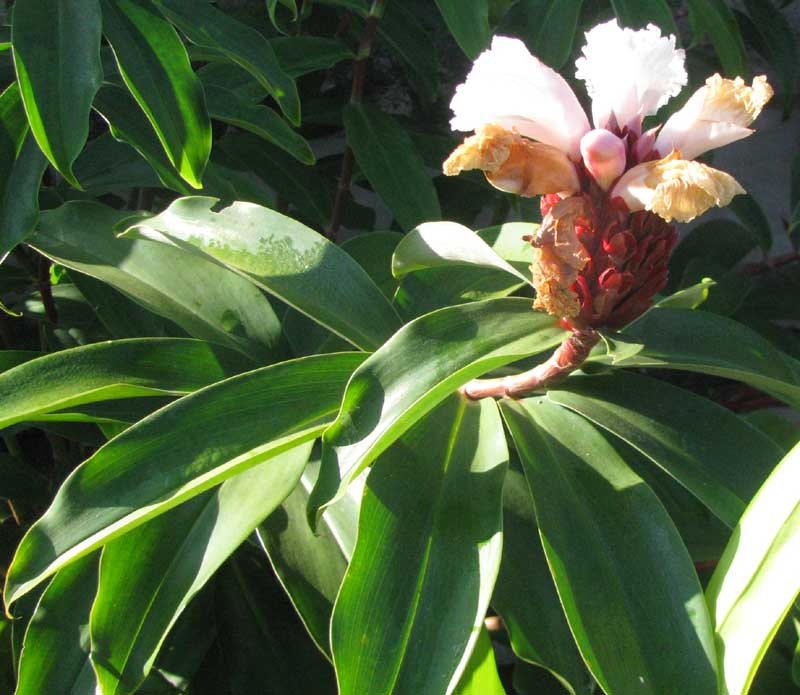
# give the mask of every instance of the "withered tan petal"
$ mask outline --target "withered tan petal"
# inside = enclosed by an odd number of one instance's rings
[[[559,318],[576,316],[580,310],[579,297],[572,288],[577,279],[579,273],[589,261],[590,255],[578,239],[575,229],[577,219],[588,214],[587,203],[582,197],[574,196],[565,199],[556,204],[546,216],[532,242],[534,249],[534,258],[531,268],[533,283],[537,293],[534,304],[534,309],[539,309]]]
[[[707,79],[703,105],[699,118],[703,120],[710,120],[730,123],[741,126],[748,126],[756,119],[773,95],[773,89],[768,83],[765,75],[755,77],[752,86],[748,86],[742,78],[737,76],[734,80],[722,78],[718,73]]]
[[[444,162],[443,171],[448,176],[456,175],[462,171],[481,169],[491,184],[501,190],[527,197],[548,193],[560,193],[569,194],[579,189],[579,183],[573,163],[562,151],[552,146],[534,142],[494,124],[489,124],[479,129],[476,134],[467,138]]]
[[[728,205],[734,196],[745,192],[741,185],[730,175],[696,161],[682,159],[677,151],[669,156],[658,161],[638,165],[625,174],[612,191],[612,196],[622,196],[631,211],[646,209],[656,213],[669,223],[674,219],[680,222],[688,222],[714,206],[722,207]]]

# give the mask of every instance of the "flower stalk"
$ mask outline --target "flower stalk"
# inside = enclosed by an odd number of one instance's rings
[[[600,334],[591,327],[574,329],[572,334],[562,342],[549,359],[526,372],[499,378],[471,380],[459,390],[466,397],[475,400],[491,397],[500,398],[505,397],[518,398],[539,390],[544,390],[554,385],[579,368],[584,363],[592,349],[599,342]]]

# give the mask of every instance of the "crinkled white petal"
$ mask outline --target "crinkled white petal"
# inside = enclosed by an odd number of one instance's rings
[[[605,127],[613,112],[619,125],[639,129],[643,117],[653,114],[687,84],[688,77],[684,66],[686,53],[681,49],[676,49],[674,36],[663,37],[659,28],[652,24],[641,30],[621,28],[615,19],[595,27],[586,33],[586,44],[583,49],[583,56],[576,61],[577,77],[585,81],[591,97],[594,123],[597,128]]]
[[[675,149],[680,150],[684,158],[692,159],[707,151],[730,143],[748,136],[755,132],[747,127],[752,123],[773,95],[772,89],[764,76],[756,77],[750,87],[740,77],[733,80],[725,79],[718,74],[709,77],[704,86],[698,89],[681,109],[672,115],[663,126],[657,138],[656,147],[664,155]]]
[[[496,124],[525,136],[556,147],[577,160],[580,156],[579,145],[581,137],[590,129],[588,120],[573,91],[560,75],[530,54],[522,41],[506,37],[495,37],[490,48],[478,57],[465,83],[459,86],[451,103],[454,116],[451,121],[452,130],[471,131],[488,124]]]

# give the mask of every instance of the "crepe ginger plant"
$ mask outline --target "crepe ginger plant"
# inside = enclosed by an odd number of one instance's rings
[[[731,175],[709,166],[708,152],[745,137],[774,92],[763,75],[745,83],[751,51],[762,51],[787,116],[793,100],[792,32],[772,2],[690,2],[680,38],[669,2],[385,1],[15,0],[6,43],[0,43],[0,191],[0,353],[0,547],[5,615],[0,618],[0,692],[18,695],[430,695],[789,695],[798,682],[796,597],[800,586],[800,436],[790,417],[800,408],[800,354],[793,331],[798,253],[771,257],[767,215]],[[727,204],[738,219],[703,221],[679,242],[675,225]],[[564,79],[574,59],[591,101],[591,115]],[[437,48],[465,82],[454,90],[440,83]],[[695,64],[719,66],[704,84],[695,82]],[[411,113],[399,119],[386,111],[401,95]],[[452,97],[452,132],[435,101]],[[665,117],[680,92],[697,91]]]
[[[615,19],[589,30],[575,76],[585,81],[592,103],[593,127],[565,79],[531,55],[520,40],[495,36],[491,49],[482,54],[452,100],[452,129],[475,131],[443,164],[447,176],[479,168],[495,188],[524,196],[541,196],[542,225],[529,239],[535,251],[531,270],[537,295],[533,306],[558,318],[573,333],[547,363],[524,375],[467,384],[463,392],[472,397],[518,395],[554,382],[580,366],[599,337],[595,327],[621,327],[642,315],[667,283],[669,255],[678,238],[672,220],[687,223],[713,206],[725,206],[745,189],[730,175],[694,160],[705,152],[752,135],[750,126],[774,93],[764,76],[756,77],[750,87],[739,77],[733,80],[714,75],[665,123],[642,132],[644,118],[655,114],[687,84],[684,50],[676,49],[674,36],[664,37],[654,24],[640,31],[621,28]]]

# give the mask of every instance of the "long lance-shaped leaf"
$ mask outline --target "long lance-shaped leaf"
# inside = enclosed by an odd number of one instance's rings
[[[574,695],[589,695],[591,679],[577,649],[557,593],[542,546],[534,512],[533,501],[524,476],[519,471],[509,470],[504,487],[504,549],[500,570],[492,600],[492,606],[502,618],[509,635],[512,648],[519,658],[546,668]]]
[[[466,4],[457,0],[435,0],[438,7],[449,29],[462,51],[471,59],[476,58],[481,51],[487,48],[492,33],[489,23],[489,16],[490,4],[489,0],[475,0]]]
[[[800,363],[777,349],[767,340],[741,324],[710,312],[660,308],[655,308],[624,329],[623,334],[627,339],[642,344],[643,348],[634,355],[615,359],[603,356],[596,358],[600,361],[611,361],[620,367],[653,367],[701,372],[741,381],[772,395],[795,407],[800,407]]]
[[[14,7],[12,38],[14,58],[21,93],[32,131],[42,151],[71,184],[81,188],[72,171],[72,165],[86,143],[89,132],[89,117],[92,101],[103,79],[100,51],[102,18],[99,0],[18,0]]]
[[[356,548],[335,605],[331,625],[331,645],[341,695],[357,695],[368,692],[374,695],[445,695],[452,693],[466,666],[484,619],[499,567],[502,545],[502,488],[508,460],[502,424],[494,401],[472,402],[454,395],[420,422],[378,460],[367,479],[361,508]]]
[[[261,364],[273,361],[281,332],[280,323],[268,301],[253,284],[232,272],[196,254],[187,254],[173,247],[141,239],[117,238],[114,226],[131,215],[90,201],[74,201],[42,214],[37,230],[30,242],[40,252],[66,267],[92,276],[116,288],[151,311],[173,321],[194,337],[214,342],[239,351]]]
[[[800,590],[800,579],[797,572],[800,553],[800,445],[794,447],[775,469],[747,508],[724,552],[707,589],[707,600],[715,627],[717,651],[721,667],[722,691],[731,695],[743,695],[748,692],[758,667],[783,618]]]
[[[243,374],[194,393],[158,411],[111,440],[67,478],[45,515],[30,529],[19,546],[7,576],[5,598],[7,606],[58,569],[126,531],[253,466],[317,436],[334,415],[348,376],[363,360],[363,354],[341,353],[286,362]]]
[[[23,106],[19,87],[17,82],[13,82],[0,95],[0,192],[5,190],[14,163],[21,147],[29,130],[28,119]]]
[[[355,484],[350,487],[347,494],[324,514],[315,533],[308,524],[306,513],[309,495],[319,473],[319,460],[309,462],[296,488],[277,510],[256,529],[257,536],[292,603],[317,647],[325,654],[330,655],[329,630],[333,606],[355,546],[357,526],[362,491]]]
[[[95,679],[89,658],[89,615],[97,586],[98,558],[95,554],[61,570],[53,579],[40,599],[26,631],[20,660],[16,695],[62,695],[66,693],[93,693],[95,686]]]
[[[465,226],[451,222],[433,222],[420,225],[406,235],[396,249],[392,261],[392,271],[395,277],[401,278],[410,272],[421,269],[461,265],[495,269],[507,273],[523,283],[532,284],[530,278],[515,268],[501,257],[496,251],[477,234]]]
[[[286,116],[296,125],[300,125],[300,103],[296,86],[293,79],[284,72],[269,42],[258,30],[236,20],[206,3],[199,3],[194,0],[156,0],[160,9],[186,36],[193,43],[218,52],[251,73],[275,99]]]
[[[530,300],[519,298],[503,298],[447,308],[426,315],[406,325],[357,370],[350,381],[338,418],[325,433],[321,474],[310,501],[311,515],[341,496],[349,483],[374,459],[418,420],[464,383],[490,370],[554,347],[565,335],[551,316],[531,311]]]
[[[312,443],[307,442],[224,482],[219,488],[202,494],[113,541],[104,549],[100,567],[100,581],[91,616],[92,655],[101,695],[129,695],[135,692],[148,673],[167,634],[191,599],[253,530],[295,487],[311,451]]]
[[[185,48],[175,29],[162,17],[158,9],[148,0],[102,0],[104,32],[114,51],[123,79],[149,120],[170,160],[184,179],[195,188],[202,188],[202,176],[210,155],[212,135],[201,82],[193,71]]]
[[[400,321],[388,301],[362,268],[345,252],[316,232],[284,215],[251,203],[237,202],[218,212],[213,209],[217,199],[205,197],[191,197],[177,200],[161,214],[138,223],[127,232],[162,241],[166,240],[207,256],[232,269],[360,348],[371,350],[379,346],[400,327]]]
[[[481,628],[474,649],[453,695],[507,695],[499,676],[491,639],[486,628]]]
[[[697,695],[716,693],[717,670],[711,625],[701,588],[688,553],[668,515],[651,489],[630,469],[598,431],[585,419],[542,398],[520,401],[502,400],[501,408],[520,455],[531,490],[544,549],[566,615],[583,659],[604,691],[616,695],[662,695],[667,692]]]
[[[782,456],[782,450],[767,437],[728,410],[708,400],[666,383],[635,374],[618,371],[611,374],[594,377],[569,379],[559,388],[548,393],[549,399],[579,413],[628,442],[677,480],[700,500],[721,520],[733,529],[750,500]]]
[[[43,415],[83,404],[120,399],[159,396],[182,396],[238,373],[253,366],[235,352],[197,340],[176,338],[145,338],[99,343],[53,353],[32,359],[0,374],[0,429],[21,422],[36,420]]]

